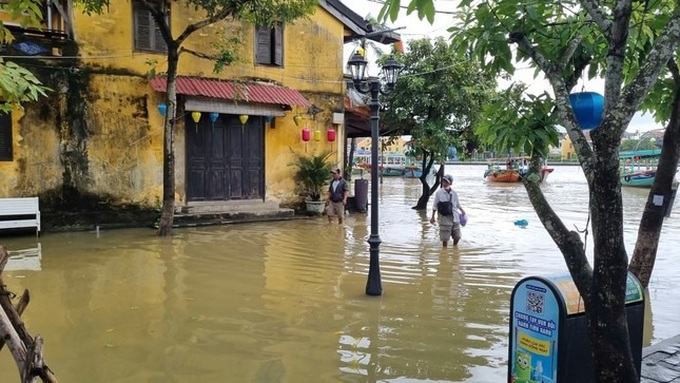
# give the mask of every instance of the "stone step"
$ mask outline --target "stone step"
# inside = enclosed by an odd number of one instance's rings
[[[235,201],[211,201],[191,202],[183,206],[178,210],[183,214],[198,214],[202,213],[231,212],[250,212],[273,211],[280,209],[278,202],[265,202],[261,200],[237,200]]]
[[[245,201],[218,201],[194,202],[180,207],[174,217],[174,227],[185,227],[229,224],[236,223],[287,220],[297,218],[293,209],[284,208],[280,208],[278,203],[273,202],[253,201],[243,200]]]

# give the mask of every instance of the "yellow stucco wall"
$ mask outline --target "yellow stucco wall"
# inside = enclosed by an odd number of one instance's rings
[[[36,118],[37,110],[30,109],[25,112],[19,111],[12,112],[13,161],[0,161],[0,196],[33,196],[44,190],[54,188],[60,185],[62,169],[59,165],[59,157],[60,141],[56,131],[50,124],[43,122]]]
[[[155,106],[164,99],[164,94],[152,91],[145,77],[151,68],[147,62],[156,61],[156,73],[166,71],[166,56],[133,51],[132,7],[129,2],[110,8],[110,13],[89,16],[78,12],[74,15],[74,29],[82,64],[89,77],[86,119],[88,134],[85,142],[89,179],[87,185],[88,191],[95,194],[106,194],[118,202],[154,206],[161,197],[162,185],[162,132],[163,120]],[[293,152],[309,153],[330,149],[336,152],[334,159],[336,165],[342,165],[343,126],[332,124],[332,115],[343,111],[344,84],[342,80],[343,60],[342,43],[343,25],[320,7],[309,19],[302,19],[284,28],[284,64],[282,68],[254,65],[253,26],[241,23],[219,23],[196,33],[186,41],[186,48],[211,53],[212,43],[221,36],[238,36],[243,43],[239,62],[218,74],[213,73],[213,62],[186,54],[181,55],[178,75],[226,79],[263,79],[297,90],[322,111],[312,117],[305,108],[295,106],[282,117],[277,117],[273,128],[265,128],[265,195],[267,200],[290,202],[294,199],[293,168],[287,165],[293,160]],[[39,105],[14,114],[14,162],[0,162],[0,175],[4,181],[0,186],[1,196],[34,195],[46,190],[57,188],[62,181],[63,165],[60,161],[63,136],[53,123],[38,117]],[[179,119],[175,139],[177,203],[184,203],[185,144],[183,122]],[[181,2],[171,2],[173,35],[177,36],[189,24],[202,18],[193,11],[183,7]],[[302,142],[300,131],[304,126],[321,131],[321,141]],[[327,128],[335,128],[337,139],[332,144],[325,139]],[[295,114],[303,115],[303,122],[298,126],[292,121]],[[49,97],[63,97],[56,92]]]
[[[563,138],[562,137],[562,142],[561,159],[564,160],[575,159],[576,157],[575,150],[573,146],[569,136],[565,134]]]

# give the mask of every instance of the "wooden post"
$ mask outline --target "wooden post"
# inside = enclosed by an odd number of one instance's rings
[[[43,355],[43,339],[38,335],[34,340],[29,333],[20,317],[30,300],[29,290],[25,290],[16,306],[13,306],[11,300],[15,295],[6,288],[1,275],[8,260],[8,254],[4,246],[0,245],[0,351],[6,343],[15,360],[21,377],[21,383],[29,383],[36,382],[36,377],[40,377],[45,383],[57,383],[57,379],[44,361]]]

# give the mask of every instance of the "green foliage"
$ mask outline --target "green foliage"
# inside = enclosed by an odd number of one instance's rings
[[[468,57],[481,65],[484,70],[494,75],[512,75],[518,67],[533,67],[535,77],[540,73],[561,81],[551,85],[562,87],[567,95],[579,79],[603,78],[607,76],[607,58],[612,48],[601,25],[594,21],[579,1],[548,2],[496,0],[480,2],[465,0],[460,3],[455,21],[449,29],[452,45],[461,57]],[[536,111],[529,114],[518,113],[517,105],[508,104],[507,108],[496,106],[485,110],[485,121],[503,120],[497,127],[486,126],[476,129],[477,134],[490,134],[490,137],[481,137],[484,145],[491,145],[490,149],[518,148],[524,146],[539,149],[554,136],[548,126],[557,124],[568,126],[571,121],[564,121],[565,117],[571,115],[571,106],[565,102],[558,121],[559,103],[553,91],[539,96],[521,95],[528,102],[537,102]],[[624,43],[627,50],[621,71],[613,73],[620,75],[622,86],[635,81],[653,46],[670,19],[677,2],[662,0],[654,3],[633,3],[627,38]],[[641,106],[642,110],[652,113],[657,122],[669,122],[676,86],[667,70],[650,90]],[[408,4],[408,13],[417,11],[420,18],[430,10],[432,0],[410,0]],[[401,1],[387,0],[380,17],[395,20]],[[613,13],[613,4],[597,3],[598,12]],[[527,115],[536,114],[537,124],[527,124]],[[548,64],[540,65],[534,58],[538,56]],[[529,126],[536,128],[538,132],[527,132]],[[521,45],[523,38],[531,45]],[[511,130],[505,133],[500,132],[504,127]],[[532,108],[526,103],[522,109]],[[510,121],[512,116],[518,117],[516,121]]]
[[[109,10],[110,0],[75,0],[74,2],[80,7],[82,8],[82,12],[88,15],[90,15],[94,13],[99,14]]]
[[[8,14],[13,23],[17,21],[22,28],[26,28],[30,27],[39,29],[42,18],[42,1],[38,0],[9,0],[0,3],[0,10]],[[4,26],[3,22],[0,20],[0,40],[5,43],[10,43],[13,39],[13,37],[9,31]]]
[[[0,97],[4,102],[0,104],[0,112],[8,112],[15,108],[22,108],[21,102],[37,100],[39,96],[45,96],[50,89],[41,85],[40,81],[28,70],[13,62],[0,59]],[[8,14],[11,21],[16,22],[23,28],[40,28],[44,15],[42,14],[43,0],[8,0],[0,3],[0,11]],[[99,11],[108,4],[108,0],[82,0],[77,1],[88,14],[93,11]],[[14,38],[11,33],[0,20],[0,41],[8,45]]]
[[[214,48],[219,52],[217,56],[214,69],[214,73],[220,73],[224,68],[229,66],[234,63],[239,61],[239,57],[237,53],[237,48],[243,42],[237,37],[229,37],[214,44]]]
[[[11,111],[13,107],[21,108],[21,102],[28,101],[36,101],[39,96],[45,96],[50,89],[41,85],[39,81],[31,72],[15,63],[8,61],[6,62],[0,59],[0,98],[6,102],[0,103],[0,111],[5,112]]]
[[[478,122],[483,106],[495,93],[496,82],[494,78],[483,72],[469,60],[459,59],[453,47],[442,38],[432,41],[425,39],[410,41],[406,52],[398,57],[403,69],[394,92],[383,100],[388,107],[381,118],[381,123],[404,132],[409,131],[413,139],[410,155],[419,155],[426,152],[441,161],[445,157],[449,147],[454,146],[461,148],[465,141],[473,139],[472,127]]]
[[[549,146],[555,147],[559,145],[560,135],[555,128],[555,116],[553,112],[553,103],[550,97],[545,93],[538,96],[529,95],[523,98],[522,94],[523,86],[515,86],[509,88],[485,107],[484,112],[485,119],[475,128],[475,132],[480,138],[487,148],[500,152],[517,152],[532,153],[536,150],[543,158],[548,155]]]
[[[295,179],[299,192],[313,200],[317,201],[321,199],[321,195],[325,191],[325,187],[330,179],[330,173],[334,167],[328,161],[333,152],[329,151],[323,151],[319,153],[307,155],[294,152],[295,156],[294,161],[288,165],[296,167]]]

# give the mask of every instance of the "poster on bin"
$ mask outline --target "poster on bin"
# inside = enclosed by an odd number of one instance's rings
[[[510,352],[510,383],[556,383],[558,330],[560,309],[554,293],[548,286],[539,280],[528,279],[516,287],[512,302],[512,316],[511,320],[512,342]]]

